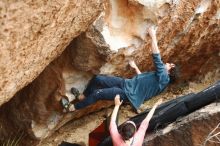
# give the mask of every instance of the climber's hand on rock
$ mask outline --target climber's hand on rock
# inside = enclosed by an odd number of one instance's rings
[[[120,95],[117,94],[115,97],[115,106],[120,106],[122,104],[123,100],[121,102],[120,99]]]
[[[156,37],[156,26],[153,25],[148,28],[148,32],[151,37],[152,38]]]
[[[163,99],[159,99],[155,104],[155,106],[158,106],[163,103]]]
[[[136,63],[132,60],[131,61],[130,59],[129,64],[132,68],[136,68],[137,67]]]

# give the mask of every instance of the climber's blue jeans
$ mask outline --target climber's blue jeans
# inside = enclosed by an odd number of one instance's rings
[[[75,108],[77,109],[81,109],[85,107],[94,103],[99,100],[114,100],[115,96],[118,94],[120,95],[120,99],[124,101],[128,101],[128,99],[123,89],[124,84],[124,80],[123,78],[112,76],[99,75],[95,76],[91,79],[83,93],[85,97],[85,99],[75,104]]]

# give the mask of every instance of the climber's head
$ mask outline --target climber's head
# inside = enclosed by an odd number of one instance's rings
[[[165,67],[169,75],[170,79],[170,83],[174,83],[179,77],[179,69],[175,64],[171,63],[167,63],[166,62]]]
[[[129,121],[125,122],[125,123],[121,125],[119,132],[123,139],[124,140],[128,140],[133,137],[136,131],[136,126],[134,122],[132,121]]]

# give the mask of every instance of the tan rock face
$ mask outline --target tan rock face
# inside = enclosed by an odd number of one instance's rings
[[[9,130],[16,134],[19,129],[25,132],[30,143],[33,142],[29,139],[41,140],[48,136],[68,121],[82,116],[95,111],[112,104],[112,102],[108,103],[99,102],[85,109],[78,111],[73,114],[63,114],[59,101],[62,96],[68,96],[70,100],[75,100],[70,91],[70,87],[76,87],[82,92],[92,75],[99,73],[119,75],[125,77],[131,77],[135,72],[128,67],[128,60],[134,59],[142,71],[151,70],[153,65],[152,64],[150,52],[151,43],[150,38],[147,34],[148,27],[153,24],[158,26],[157,37],[158,35],[158,42],[164,62],[173,62],[181,65],[182,81],[194,78],[220,66],[220,51],[219,2],[216,0],[177,1],[161,0],[156,3],[152,1],[132,0],[110,0],[105,3],[105,14],[100,17],[96,22],[97,31],[94,27],[87,28],[99,15],[102,8],[101,1],[94,1],[82,0],[84,1],[37,2],[0,2],[1,10],[0,17],[3,21],[1,29],[0,42],[2,48],[0,60],[0,71],[1,75],[0,82],[0,104],[6,103],[14,94],[14,98],[0,108],[0,127],[3,127],[0,132],[0,140],[10,136]],[[19,90],[33,80],[33,82],[21,90]],[[80,32],[87,30],[84,34]],[[80,36],[73,40],[78,34]]]
[[[3,139],[0,140],[4,140],[4,138],[10,136],[11,132],[8,132],[9,128],[16,133],[20,126],[28,135],[27,137],[29,144],[34,139],[40,140],[48,136],[65,123],[74,118],[78,118],[88,113],[93,112],[110,105],[108,102],[101,102],[95,105],[74,113],[64,114],[61,107],[60,102],[61,97],[66,96],[72,101],[76,98],[70,93],[71,87],[76,87],[82,92],[94,72],[98,73],[98,70],[103,64],[107,58],[107,53],[111,52],[100,33],[94,27],[90,27],[86,32],[81,34],[78,38],[74,39],[61,55],[61,56],[49,64],[39,76],[29,85],[21,90],[7,103],[2,106],[0,113],[1,120],[0,122],[3,128],[0,132],[0,134]],[[23,113],[21,114],[15,114],[17,113]]]
[[[134,59],[142,71],[148,71],[152,69],[152,63],[150,53],[151,42],[150,37],[145,35],[150,23],[153,23],[158,26],[157,33],[158,43],[164,62],[173,62],[180,65],[181,73],[181,81],[192,79],[197,75],[205,74],[207,71],[220,66],[220,46],[218,42],[220,41],[220,33],[219,10],[220,6],[219,1],[213,1],[209,0],[205,1],[201,0],[193,1],[169,1],[162,0],[157,3],[146,1],[146,7],[137,3],[138,0],[128,2],[121,0],[117,3],[113,0],[112,0],[109,7],[111,13],[106,13],[106,18],[109,26],[109,30],[113,32],[111,37],[119,40],[118,44],[123,44],[125,48],[124,50],[120,49],[118,54],[114,55],[110,61],[106,65],[102,67],[101,71],[102,73],[124,75],[130,76],[134,73],[126,72],[130,69],[126,67],[129,59]],[[114,44],[110,47],[115,48]],[[111,12],[113,9],[117,12]],[[136,3],[135,6],[131,4]]]
[[[95,74],[99,73],[99,69],[107,60],[107,58],[111,52],[108,45],[105,42],[103,37],[99,31],[93,26],[87,30],[87,32],[82,34],[78,37],[76,39],[73,43],[75,49],[72,49],[71,55],[75,68],[76,68],[82,71],[91,72],[94,74]]]
[[[102,9],[101,1],[92,0],[70,1],[43,1],[39,0],[35,1],[20,1],[18,2],[5,0],[0,2],[0,44],[1,48],[0,61],[0,101],[0,105],[8,101],[16,92],[29,83],[40,74],[45,67],[61,53],[74,37],[78,35],[88,27],[94,20]]]

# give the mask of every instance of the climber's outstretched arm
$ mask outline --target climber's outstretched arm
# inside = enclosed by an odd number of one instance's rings
[[[133,68],[134,68],[137,74],[141,74],[141,72],[134,61],[132,59],[130,62],[129,60],[129,65]]]
[[[160,52],[157,44],[156,31],[156,27],[155,26],[151,26],[148,30],[150,37],[151,35],[152,43],[152,48],[151,49],[153,54],[159,54]]]

